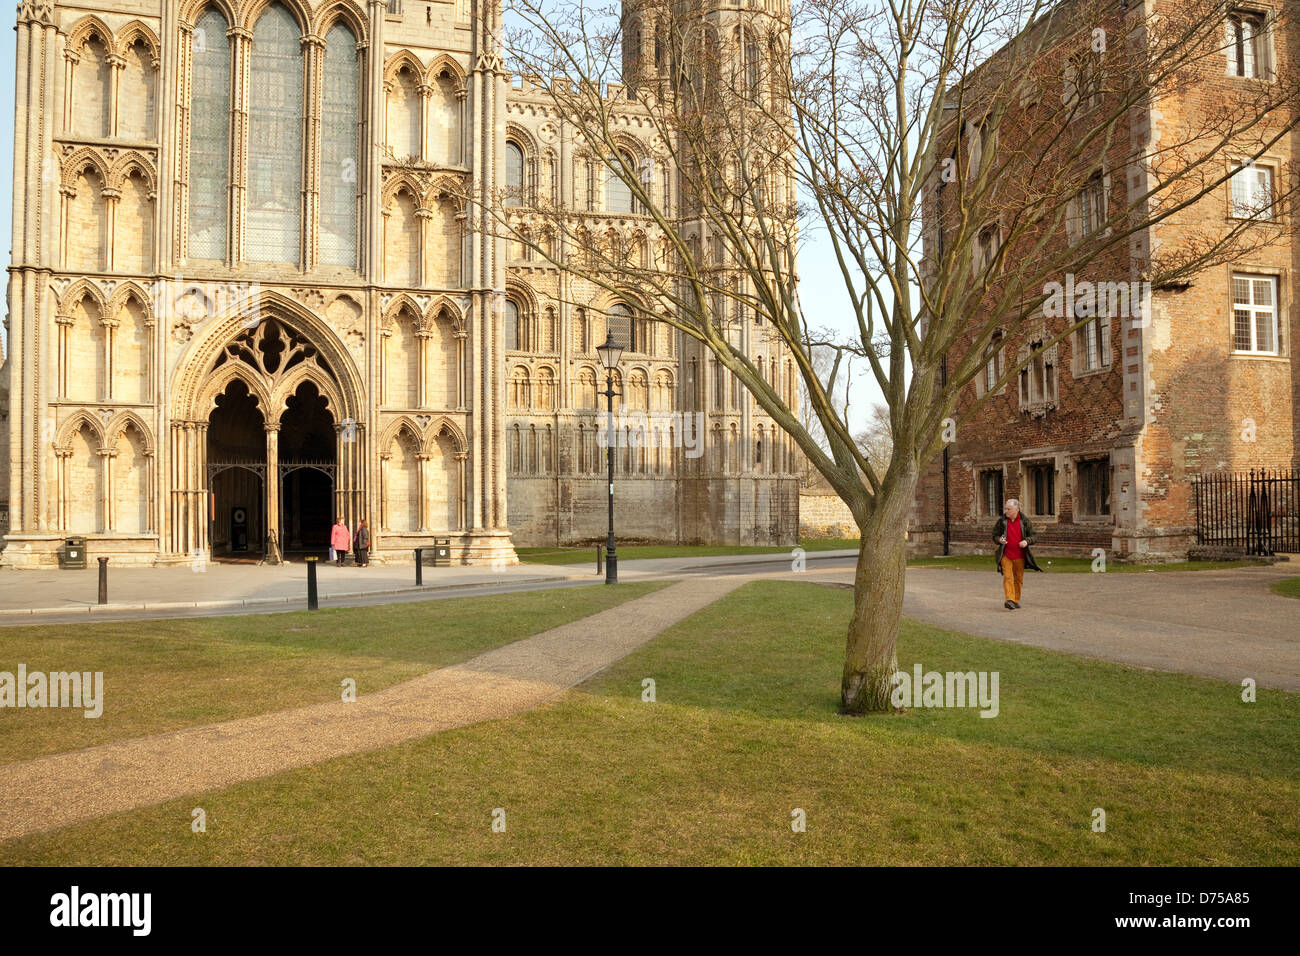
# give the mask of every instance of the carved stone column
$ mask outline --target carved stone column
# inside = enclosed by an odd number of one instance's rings
[[[56,316],[57,336],[57,372],[56,393],[58,398],[63,399],[67,394],[67,381],[71,330],[74,320],[72,316],[60,313]]]
[[[118,118],[119,110],[121,78],[127,64],[125,59],[121,55],[115,53],[109,53],[106,58],[110,71],[109,109],[110,115],[110,136],[115,137],[119,136],[119,122]]]
[[[422,409],[428,407],[429,390],[428,386],[429,366],[429,342],[433,333],[427,328],[421,328],[416,331],[417,349],[417,387],[416,406]]]
[[[418,525],[421,532],[429,532],[428,521],[429,510],[428,499],[428,489],[427,485],[429,472],[428,462],[432,459],[429,454],[423,453],[417,455],[418,469]]]
[[[232,122],[229,165],[230,175],[229,255],[231,264],[243,262],[245,255],[245,230],[247,199],[247,167],[249,124],[249,80],[252,38],[251,31],[233,26],[227,33],[232,46],[233,80]]]
[[[96,530],[103,532],[110,532],[115,530],[115,497],[113,493],[113,472],[112,463],[116,455],[110,448],[100,448],[97,452],[100,459],[101,475],[101,506],[102,527]]]
[[[310,35],[302,38],[307,81],[304,97],[306,117],[306,131],[305,154],[307,158],[306,177],[304,183],[304,225],[302,243],[304,267],[306,271],[313,271],[319,263],[319,225],[320,211],[322,95],[323,85],[322,75],[325,56],[325,40],[319,36]]]
[[[266,475],[265,482],[266,536],[269,543],[273,536],[275,544],[268,545],[267,557],[269,561],[278,548],[280,532],[280,501],[278,443],[279,423],[264,424],[266,435]]]

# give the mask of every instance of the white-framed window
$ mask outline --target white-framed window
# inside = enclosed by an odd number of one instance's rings
[[[1228,75],[1249,78],[1267,78],[1270,74],[1268,59],[1268,40],[1265,17],[1262,12],[1245,10],[1232,10],[1226,20],[1226,50]]]
[[[1232,277],[1233,352],[1281,355],[1281,349],[1278,302],[1278,282],[1277,277],[1234,273]]]
[[[1273,215],[1273,170],[1269,166],[1246,163],[1237,167],[1233,173],[1231,181],[1232,217],[1242,219],[1271,219]]]
[[[1044,334],[1028,342],[1027,348],[1022,352],[1022,362],[1025,356],[1033,352],[1033,357],[1021,371],[1019,377],[1019,389],[1020,409],[1034,415],[1043,415],[1057,405],[1056,345],[1044,350]]]
[[[1076,319],[1082,319],[1088,315],[1088,321],[1075,332],[1075,344],[1077,357],[1076,370],[1079,374],[1097,371],[1111,365],[1110,316],[1105,314],[1108,310],[1095,302],[1087,304],[1080,303],[1076,308]]]

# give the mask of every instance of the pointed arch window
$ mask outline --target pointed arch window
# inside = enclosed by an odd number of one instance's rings
[[[301,32],[292,15],[280,4],[270,5],[258,20],[253,31],[249,104],[247,259],[254,262],[299,263],[301,246],[303,71]]]
[[[356,269],[358,265],[359,102],[359,56],[356,37],[348,27],[340,23],[331,28],[326,36],[322,98],[322,118],[320,222],[320,251],[322,263]]]
[[[231,60],[227,21],[217,9],[210,7],[199,17],[194,31],[191,112],[189,199],[189,254],[190,258],[223,260],[226,256],[229,177]]]

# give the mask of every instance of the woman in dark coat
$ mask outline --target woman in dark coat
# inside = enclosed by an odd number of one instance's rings
[[[366,519],[361,519],[354,536],[353,545],[357,566],[363,567],[368,566],[368,552],[370,545],[370,534]]]

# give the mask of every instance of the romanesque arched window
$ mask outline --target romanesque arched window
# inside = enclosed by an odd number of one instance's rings
[[[189,257],[201,259],[224,259],[227,251],[228,172],[230,138],[230,117],[231,57],[227,32],[229,26],[223,15],[214,7],[208,7],[198,19],[194,33],[190,121],[189,194]]]
[[[357,40],[350,28],[340,23],[330,29],[326,38],[323,77],[321,132],[320,219],[320,254],[322,263],[356,269],[358,265],[358,201],[360,169],[358,110],[360,85]]]
[[[648,378],[644,370],[634,369],[629,377],[629,389],[627,394],[624,398],[628,408],[634,410],[648,410],[649,396]]]
[[[610,161],[614,164],[606,168],[606,207],[609,212],[628,214],[636,212],[636,204],[632,190],[622,177],[617,167],[620,159],[624,169],[636,170],[637,164],[631,154],[624,151]]]
[[[549,367],[543,367],[538,370],[536,387],[534,391],[534,405],[536,409],[548,411],[554,409],[555,397],[555,374]]]
[[[523,205],[524,195],[524,154],[520,146],[513,142],[507,141],[506,146],[506,172],[505,185],[506,191],[505,204],[511,206]]]
[[[520,311],[516,303],[508,298],[505,302],[505,341],[507,350],[520,350],[526,348],[525,336],[521,327],[521,320]]]
[[[511,379],[508,399],[510,408],[524,410],[531,406],[531,386],[529,372],[525,366],[517,366],[513,371]]]
[[[303,75],[301,32],[292,15],[279,3],[267,8],[253,28],[249,93],[247,260],[257,262],[299,263],[301,242]]]
[[[631,350],[633,344],[631,340],[632,326],[632,315],[631,310],[626,304],[616,303],[607,311],[607,334],[616,342],[626,349]]]
[[[584,367],[578,372],[575,405],[579,410],[593,410],[597,408],[597,384],[595,371],[589,367]]]

